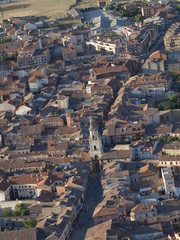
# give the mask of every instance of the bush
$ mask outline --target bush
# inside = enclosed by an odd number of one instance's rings
[[[11,208],[9,207],[8,207],[4,209],[2,213],[3,218],[4,217],[8,217],[13,215],[13,212]]]
[[[34,228],[37,224],[37,220],[33,218],[29,218],[25,220],[24,219],[23,225],[24,223],[24,227],[27,229],[30,228]]]

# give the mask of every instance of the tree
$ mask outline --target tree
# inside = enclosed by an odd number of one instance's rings
[[[180,4],[178,3],[176,7],[177,11],[179,11],[180,13]]]
[[[170,94],[169,96],[169,100],[170,104],[169,102],[171,109],[174,109],[176,107],[177,99],[176,94]]]
[[[23,221],[24,227],[28,229],[29,228],[34,228],[37,224],[37,220],[33,218],[27,218],[27,219]]]
[[[172,81],[175,82],[180,82],[180,74],[178,73],[170,72],[166,71],[166,74],[172,77]]]
[[[167,141],[169,142],[173,141],[172,140],[171,136],[168,136]]]
[[[21,204],[16,204],[13,214],[15,216],[22,216],[29,215],[29,211],[26,206],[25,204],[19,203]]]
[[[9,207],[8,207],[4,209],[2,213],[3,218],[4,217],[8,217],[13,215],[13,212],[11,208]]]
[[[165,137],[161,136],[160,138],[159,136],[159,142],[165,142]]]
[[[137,22],[141,22],[145,19],[144,18],[140,12],[139,14],[137,14],[134,18],[135,21]]]
[[[110,10],[114,10],[116,8],[116,4],[114,3],[110,3],[112,4],[106,4],[105,9],[106,11]]]
[[[11,42],[11,38],[9,38],[3,37],[5,38],[0,38],[0,44],[3,44],[7,42]]]

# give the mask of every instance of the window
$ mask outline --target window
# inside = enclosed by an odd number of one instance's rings
[[[94,150],[96,150],[97,149],[95,145],[94,146]]]

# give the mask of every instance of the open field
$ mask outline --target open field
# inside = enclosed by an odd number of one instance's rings
[[[22,0],[24,1],[14,2],[15,3],[1,4],[0,7],[0,18],[2,19],[6,19],[10,17],[21,16],[30,16],[34,15],[39,16],[45,16],[48,18],[53,19],[51,18],[61,17],[66,15],[71,5],[79,7],[92,6],[96,6],[96,0],[77,0],[77,4],[75,0]]]

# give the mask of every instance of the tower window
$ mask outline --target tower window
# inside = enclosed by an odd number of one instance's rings
[[[94,146],[94,150],[96,150],[97,149],[95,145]]]

